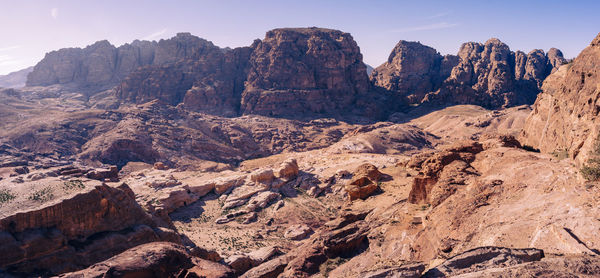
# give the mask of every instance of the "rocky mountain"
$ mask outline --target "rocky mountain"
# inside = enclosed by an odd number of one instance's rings
[[[600,59],[600,33],[571,63],[562,66],[545,80],[542,87],[543,91],[538,96],[533,107],[533,112],[528,118],[522,134],[523,143],[538,148],[544,152],[566,153],[580,163],[585,161],[589,156],[589,151],[594,148],[599,131],[597,126],[600,103],[598,97],[600,79],[599,75]]]
[[[29,67],[24,69],[4,75],[0,75],[0,87],[9,88],[20,88],[25,86],[26,84],[27,75],[33,70],[33,67]]]
[[[211,52],[220,52],[221,50],[210,42],[191,35],[187,33],[178,33],[175,37],[157,42],[141,41],[136,40],[130,44],[126,44],[119,47],[114,46],[107,41],[100,41],[84,48],[68,48],[48,53],[34,68],[27,78],[27,86],[46,86],[56,84],[74,84],[81,88],[88,89],[93,93],[105,89],[111,88],[140,67],[149,66],[163,66],[168,67],[180,61],[192,59]],[[178,82],[176,73],[171,73],[170,79],[174,82]],[[131,96],[132,100],[141,97]]]
[[[245,89],[242,95],[241,110],[242,114],[255,114],[275,116],[289,116],[301,112],[317,114],[321,113],[348,110],[361,94],[368,92],[369,84],[365,65],[362,61],[362,55],[356,43],[350,34],[339,31],[319,28],[286,28],[277,29],[267,32],[265,39],[257,43],[250,58],[250,67]]]
[[[409,102],[415,104],[423,102],[436,105],[459,104],[475,104],[490,108],[498,108],[532,103],[539,92],[544,79],[566,61],[559,50],[553,48],[546,54],[541,50],[534,50],[527,54],[520,51],[512,52],[508,46],[497,39],[490,39],[485,44],[470,42],[462,45],[457,56],[447,55],[443,57],[434,49],[415,42],[400,41],[390,55],[387,62],[375,69],[371,77],[375,85],[394,91],[407,97]]]
[[[116,94],[119,99],[135,103],[142,103],[155,99],[174,105],[182,103],[185,108],[194,111],[230,116],[253,114],[269,116],[300,118],[315,115],[339,115],[353,113],[378,117],[385,116],[387,111],[376,107],[390,107],[395,104],[383,101],[394,96],[378,91],[372,91],[359,48],[350,34],[334,30],[318,28],[284,28],[268,31],[264,40],[256,40],[252,46],[233,49],[220,49],[214,46],[194,52],[193,57],[180,59],[177,63],[166,66],[148,66],[135,71],[116,87]],[[360,103],[365,106],[355,107],[352,103]]]
[[[400,41],[395,47],[386,62],[382,65],[376,68],[371,75],[371,79],[377,85],[406,96],[410,103],[420,103],[427,93],[437,90],[441,84],[450,74],[452,68],[458,64],[458,57],[450,55],[443,57],[434,49],[416,42]]]

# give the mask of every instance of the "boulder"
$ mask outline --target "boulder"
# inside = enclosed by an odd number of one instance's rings
[[[291,158],[284,161],[281,165],[277,171],[278,175],[278,177],[282,179],[289,180],[294,178],[298,176],[299,170],[298,164],[296,160],[296,159]]]
[[[265,208],[272,202],[280,197],[281,197],[281,195],[277,193],[269,191],[265,191],[259,193],[254,196],[248,201],[247,208],[248,211],[259,211]]]
[[[308,237],[313,231],[310,227],[304,224],[299,224],[301,225],[294,225],[289,227],[284,233],[284,237],[291,240],[302,240]]]
[[[270,184],[272,182],[275,177],[273,173],[273,170],[269,169],[258,169],[250,174],[250,180],[254,182],[266,184]]]
[[[345,189],[348,194],[351,201],[358,199],[365,199],[379,189],[379,185],[376,183],[381,179],[381,175],[382,175],[374,165],[366,163],[359,166],[355,171],[352,179],[345,187]]]
[[[240,186],[244,184],[246,179],[246,175],[242,174],[235,174],[233,175],[225,176],[214,180],[215,188],[215,193],[219,194],[219,195],[224,193],[228,191],[229,189],[234,188]]]

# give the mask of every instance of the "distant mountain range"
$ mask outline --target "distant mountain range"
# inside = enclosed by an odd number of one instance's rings
[[[33,71],[34,67],[33,66],[21,70],[10,73],[6,75],[0,75],[0,87],[7,88],[20,88],[25,86],[26,85],[27,77],[28,74]]]

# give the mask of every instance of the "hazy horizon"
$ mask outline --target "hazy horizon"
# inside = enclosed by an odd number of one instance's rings
[[[67,47],[83,47],[105,39],[118,46],[136,39],[157,40],[169,38],[180,32],[187,32],[210,41],[220,47],[232,47],[248,46],[256,39],[262,39],[267,31],[275,28],[315,26],[340,30],[352,34],[361,49],[366,64],[376,67],[384,62],[398,40],[418,41],[434,48],[443,54],[456,54],[461,44],[469,41],[484,42],[490,38],[495,37],[508,44],[511,49],[527,52],[536,49],[560,48],[568,59],[575,57],[600,32],[600,19],[594,14],[600,9],[600,2],[582,1],[567,3],[560,1],[505,1],[498,3],[487,1],[429,1],[425,3],[414,1],[276,1],[272,0],[246,1],[180,1],[175,4],[162,1],[126,1],[79,2],[71,1],[25,1],[14,3],[3,2],[0,20],[6,28],[0,34],[0,74],[5,74],[35,65],[47,52]]]

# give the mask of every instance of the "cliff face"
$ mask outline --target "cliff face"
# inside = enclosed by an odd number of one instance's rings
[[[33,273],[54,274],[80,269],[110,257],[136,245],[155,241],[175,239],[165,236],[165,229],[159,229],[152,218],[141,207],[135,200],[134,192],[125,184],[115,187],[100,184],[75,195],[66,196],[55,202],[38,208],[16,213],[0,220],[0,251],[3,255],[0,259],[0,268],[19,274],[29,274]]]
[[[350,34],[335,30],[316,28],[286,28],[269,31],[263,41],[258,41],[250,58],[249,71],[245,89],[242,95],[241,110],[242,114],[255,114],[279,116],[287,116],[299,113],[316,114],[347,109],[356,98],[357,94],[369,91],[369,84],[365,65],[362,61],[360,50]]]
[[[172,66],[182,61],[208,56],[216,52],[220,53],[221,49],[215,46],[210,42],[191,35],[187,33],[179,33],[174,37],[167,40],[162,40],[158,42],[138,41],[118,47],[113,46],[107,41],[99,41],[85,48],[68,48],[48,53],[43,60],[39,62],[28,76],[27,86],[44,86],[56,84],[74,84],[83,88],[106,89],[114,86],[133,73],[138,74],[132,78],[143,76],[149,77],[163,77],[159,73],[149,76],[147,69],[136,72],[141,67],[150,67],[156,69]],[[168,76],[171,82],[179,81],[180,73],[174,72]],[[150,79],[145,86],[150,87],[157,84]],[[140,99],[143,97],[127,95],[127,99]]]
[[[253,114],[288,117],[302,117],[314,115],[334,115],[357,111],[358,114],[378,114],[376,106],[385,105],[386,95],[379,93],[370,94],[370,85],[360,50],[350,34],[334,30],[315,28],[288,28],[269,31],[263,41],[257,40],[252,46],[233,49],[221,49],[211,44],[200,47],[190,47],[190,41],[202,41],[188,38],[174,45],[174,38],[168,42],[159,41],[159,49],[163,49],[167,53],[175,53],[179,59],[165,60],[166,65],[154,65],[143,67],[133,72],[116,87],[115,91],[118,98],[129,102],[142,103],[156,99],[172,105],[182,104],[188,110],[228,116],[235,116],[243,114]],[[157,50],[155,61],[163,61],[161,51]]]
[[[547,55],[541,50],[533,50],[528,54],[518,51],[513,53],[507,45],[496,39],[490,39],[484,44],[471,42],[463,44],[458,53],[458,57],[449,55],[443,58],[432,48],[413,42],[399,42],[386,62],[375,70],[371,77],[376,85],[391,90],[408,97],[410,103],[416,104],[423,102],[437,104],[474,104],[492,108],[498,108],[528,103],[532,103],[539,92],[543,79],[566,61],[558,49],[551,49]]]
[[[426,94],[439,88],[443,80],[447,78],[450,74],[450,69],[457,64],[458,60],[456,56],[449,56],[443,57],[434,49],[416,42],[400,41],[395,47],[386,62],[373,71],[371,78],[376,84],[386,89],[397,92],[407,97],[411,103],[417,103],[421,101]]]
[[[43,60],[37,64],[27,78],[27,86],[44,86],[56,84],[68,84],[73,83],[83,87],[106,87],[113,86],[122,78],[141,66],[151,64],[154,59],[154,53],[156,49],[156,43],[148,42],[136,41],[131,44],[127,44],[117,48],[106,41],[100,41],[83,49],[79,48],[69,48],[51,52],[46,55]]]
[[[528,118],[521,136],[523,143],[538,148],[544,152],[567,151],[570,157],[581,163],[586,160],[598,133],[598,115],[600,111],[599,87],[600,81],[600,33],[588,47],[584,49],[572,63],[561,67],[546,79],[542,88],[543,92],[539,94],[534,104],[532,112]]]

